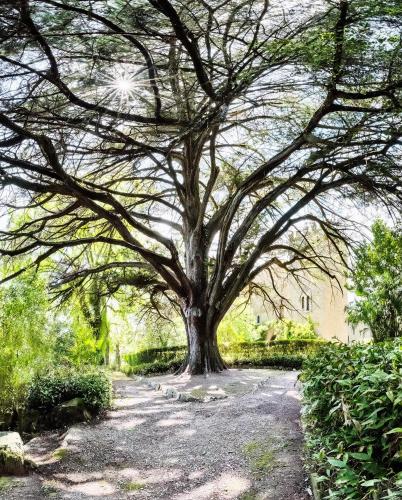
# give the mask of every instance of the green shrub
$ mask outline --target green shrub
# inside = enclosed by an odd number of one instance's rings
[[[148,363],[143,363],[133,366],[126,366],[123,371],[128,375],[144,375],[159,374],[170,373],[174,372],[179,369],[182,363],[184,358],[182,360],[160,361],[156,361]]]
[[[258,358],[242,357],[237,357],[227,362],[228,367],[272,367],[290,369],[301,369],[305,356],[292,354],[288,355],[285,354],[281,355],[273,354]],[[156,361],[148,363],[143,363],[133,366],[126,366],[124,370],[127,375],[146,375],[157,374],[172,373],[179,369],[184,360],[184,356],[182,359],[167,361]]]
[[[306,360],[301,378],[303,382],[304,418],[307,446],[312,468],[317,472],[320,488],[325,498],[350,499],[380,499],[402,498],[402,343],[397,341],[388,344],[347,346],[339,345],[326,346],[314,357]]]
[[[186,351],[186,346],[170,346],[172,347],[151,348],[139,351],[135,353],[126,355],[125,358],[126,362],[131,366],[135,366],[140,364],[151,363],[156,361],[165,362],[169,362],[175,360],[181,360],[184,358]]]
[[[268,342],[272,339],[281,340],[311,340],[318,339],[318,334],[316,330],[316,325],[309,315],[306,320],[302,322],[296,321],[290,319],[274,320],[263,323],[256,328],[256,331],[260,339]]]
[[[27,404],[28,408],[36,409],[40,409],[41,411],[50,410],[60,403],[68,401],[74,398],[81,398],[87,407],[95,412],[109,408],[111,404],[112,394],[112,388],[110,379],[104,371],[97,369],[88,370],[80,373],[75,370],[64,368],[36,376],[31,383],[28,390]]]
[[[269,357],[287,355],[306,356],[315,353],[320,346],[325,342],[321,340],[318,339],[314,340],[276,340],[269,343],[262,341],[238,343],[220,347],[222,355],[227,362],[230,362],[238,357],[250,359],[252,361],[257,361]]]
[[[220,348],[221,354],[228,365],[271,366],[278,366],[294,368],[300,368],[303,360],[307,357],[315,353],[325,342],[319,339],[301,340],[279,340],[268,343],[264,341],[245,342],[234,343],[229,345],[222,345]],[[169,371],[174,366],[180,366],[185,357],[187,346],[176,346],[174,347],[154,348],[127,355],[125,359],[128,364],[133,370],[125,369],[129,373],[138,373],[145,374],[144,370],[148,373],[157,373],[159,366],[163,368],[161,372]]]
[[[300,355],[277,355],[273,354],[273,355],[263,357],[256,359],[239,358],[234,360],[227,365],[233,367],[271,367],[287,369],[301,369],[304,361],[305,357]]]

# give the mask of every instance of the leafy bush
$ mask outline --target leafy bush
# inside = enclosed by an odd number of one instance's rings
[[[302,323],[291,320],[284,320],[282,329],[276,338],[278,340],[298,340],[317,339],[318,335],[315,326],[316,326],[311,317],[312,316],[308,316],[306,322]]]
[[[302,375],[306,440],[312,468],[316,470],[320,487],[326,498],[351,499],[389,499],[402,497],[402,342],[395,341],[387,344],[346,346],[340,345],[327,346],[305,362]]]
[[[310,315],[305,322],[299,322],[288,319],[270,321],[262,324],[257,327],[257,331],[260,339],[268,342],[272,339],[281,340],[309,340],[318,339],[318,335],[316,330],[316,326]]]
[[[80,373],[75,370],[65,368],[36,376],[33,380],[29,387],[27,401],[27,406],[33,409],[50,410],[60,403],[68,401],[75,398],[81,398],[87,407],[95,412],[98,412],[111,406],[112,388],[110,379],[105,372],[98,369],[93,369]]]

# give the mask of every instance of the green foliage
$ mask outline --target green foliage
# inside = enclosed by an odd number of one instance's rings
[[[61,323],[61,321],[55,338],[54,355],[54,366],[67,365],[71,365],[79,367],[89,365],[99,365],[101,360],[96,338],[94,337],[92,329],[84,319],[81,310],[75,306],[74,301],[66,311],[69,319]]]
[[[217,334],[218,338],[218,342],[222,345],[227,345],[236,342],[247,342],[255,340],[256,334],[255,329],[253,325],[254,319],[250,309],[248,307],[240,311],[238,306],[229,310],[229,311],[224,317],[219,325]]]
[[[128,354],[125,358],[128,364],[132,366],[145,363],[151,363],[155,361],[167,362],[175,360],[181,360],[184,358],[186,351],[186,346],[173,346],[167,347],[153,348],[142,350],[132,354]]]
[[[258,333],[261,340],[269,340],[272,338],[279,340],[303,340],[318,339],[318,335],[313,321],[310,315],[305,322],[299,322],[288,319],[270,321],[261,325],[257,329]]]
[[[254,359],[244,358],[238,358],[228,363],[228,367],[250,367],[248,368],[257,367],[272,367],[282,369],[295,369],[297,370],[302,368],[305,357],[306,356],[294,354],[292,355],[280,354],[270,354],[266,356]]]
[[[109,376],[103,371],[99,369],[89,369],[85,371],[78,372],[73,368],[63,368],[43,374],[37,375],[33,380],[29,387],[27,401],[27,407],[34,409],[40,409],[41,411],[50,410],[57,405],[75,398],[81,398],[88,408],[97,412],[109,408],[111,404],[112,392],[111,382]]]
[[[32,272],[27,272],[0,289],[0,408],[1,412],[11,410],[20,406],[24,398],[26,385],[37,371],[49,364],[52,355],[53,341],[51,329],[52,323],[47,318],[49,306],[43,280]]]
[[[184,358],[179,360],[163,361],[158,361],[143,363],[136,365],[126,365],[122,370],[128,375],[150,375],[157,374],[172,373],[179,369],[183,362]]]
[[[169,313],[169,320],[160,317],[153,311],[149,311],[145,319],[142,331],[137,343],[138,349],[145,350],[152,348],[167,347],[185,341],[185,337],[184,333],[183,324],[180,318],[170,310]],[[141,314],[140,307],[139,310],[139,314]]]
[[[235,368],[238,367],[250,368],[255,367],[273,367],[281,369],[301,369],[305,358],[303,355],[281,355],[274,354],[256,359],[244,358],[237,358],[233,361],[227,362],[227,366]],[[184,361],[184,356],[181,360],[161,361],[157,361],[135,365],[134,366],[128,365],[123,368],[124,372],[128,375],[148,375],[169,373],[173,373],[178,370]]]
[[[353,325],[361,322],[366,324],[370,327],[375,341],[382,341],[394,337],[402,336],[402,233],[400,229],[391,230],[381,221],[376,221],[372,227],[373,237],[372,243],[363,244],[356,253],[356,262],[352,277],[352,287],[359,299],[349,308],[349,320]]]
[[[321,349],[317,355],[305,361],[302,377],[303,384],[304,420],[306,427],[306,439],[312,467],[318,474],[320,487],[326,498],[350,499],[383,499],[400,498],[402,490],[402,345],[398,339],[392,343],[347,346],[333,345]]]
[[[256,366],[260,367],[269,366],[283,368],[300,369],[305,358],[315,353],[325,342],[317,339],[309,340],[280,340],[267,343],[263,341],[235,343],[221,346],[220,352],[228,366]],[[155,373],[163,373],[176,370],[180,367],[184,360],[187,348],[183,346],[148,349],[127,355],[125,359],[128,365],[125,369],[126,374],[138,374],[145,375]]]

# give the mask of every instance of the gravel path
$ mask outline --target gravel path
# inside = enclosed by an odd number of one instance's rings
[[[49,434],[36,439],[29,444],[28,451],[40,464],[37,472],[25,478],[13,479],[11,483],[0,488],[0,499],[93,499],[104,498],[115,499],[218,500],[231,499],[254,500],[303,500],[309,497],[305,493],[306,484],[300,457],[302,442],[299,420],[300,405],[295,372],[266,370],[267,379],[251,392],[205,403],[179,401],[165,398],[158,392],[130,379],[115,381],[116,397],[114,410],[109,412],[104,420],[94,424],[73,426],[64,437]]]

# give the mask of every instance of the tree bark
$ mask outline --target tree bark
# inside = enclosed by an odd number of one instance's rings
[[[192,375],[196,375],[221,372],[227,368],[220,354],[217,341],[217,324],[210,323],[207,319],[208,313],[199,308],[194,307],[188,310],[185,318],[188,347],[186,359],[177,373],[187,373]]]

